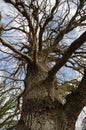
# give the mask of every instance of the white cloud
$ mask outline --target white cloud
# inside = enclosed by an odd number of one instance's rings
[[[2,0],[0,0],[0,12],[1,10],[3,14],[7,13],[9,11],[8,4],[6,3]]]
[[[3,71],[0,71],[0,83],[2,83],[2,79],[3,80],[1,76],[3,75]]]
[[[76,123],[76,129],[75,130],[82,130],[81,126],[82,127],[82,122],[84,118],[86,117],[86,114],[84,113],[84,111],[86,112],[86,107],[83,108],[83,109],[79,115]],[[83,110],[84,110],[84,111]]]

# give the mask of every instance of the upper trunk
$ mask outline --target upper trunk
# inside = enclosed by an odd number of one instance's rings
[[[80,112],[82,108],[82,106],[79,107],[79,110],[78,108],[78,104],[81,102],[76,94],[72,96],[68,96],[70,97],[70,101],[64,105],[64,106],[54,99],[54,92],[55,86],[54,79],[51,83],[48,79],[48,81],[46,81],[46,78],[48,75],[49,68],[45,65],[45,67],[41,64],[36,64],[38,65],[32,64],[29,66],[25,80],[25,91],[23,97],[23,104],[22,109],[21,118],[17,126],[16,130],[74,130],[77,117]],[[77,104],[76,105],[76,101],[75,100],[77,100]],[[84,80],[81,82],[85,82]],[[75,96],[75,99],[74,98]]]

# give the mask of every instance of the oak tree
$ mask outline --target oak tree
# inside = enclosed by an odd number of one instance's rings
[[[7,20],[4,24],[0,35],[0,47],[1,45],[0,52],[1,56],[0,57],[1,65],[0,69],[2,73],[1,77],[4,79],[6,86],[11,88],[13,86],[18,87],[23,89],[21,94],[17,97],[18,103],[17,111],[19,111],[21,116],[15,129],[18,130],[74,130],[76,121],[78,116],[82,109],[86,104],[86,29],[86,1],[84,0],[50,0],[4,0],[4,1],[10,9],[10,13],[5,16]],[[72,71],[77,72],[78,76],[80,73],[82,78],[78,81],[76,76],[72,75],[73,79],[67,79]],[[65,73],[68,69],[70,70],[67,74],[65,80],[63,80],[62,75],[58,76],[61,69],[65,69]],[[4,16],[1,17],[4,19]]]

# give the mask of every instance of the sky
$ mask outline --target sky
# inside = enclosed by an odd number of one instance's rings
[[[1,10],[3,14],[7,13],[9,9],[7,5],[8,4],[5,4],[3,0],[0,0],[0,12]]]

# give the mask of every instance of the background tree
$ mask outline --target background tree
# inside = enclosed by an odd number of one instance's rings
[[[37,129],[44,130],[74,130],[76,121],[79,114],[82,109],[86,104],[86,68],[85,70],[86,64],[86,30],[85,32],[86,24],[86,14],[85,10],[86,8],[86,4],[85,0],[54,0],[52,3],[52,0],[39,0],[41,1],[35,0],[4,0],[11,9],[11,12],[5,17],[8,18],[7,25],[3,25],[3,30],[0,30],[1,32],[0,40],[1,44],[1,59],[0,57],[1,63],[1,69],[0,67],[2,73],[1,77],[3,77],[6,86],[11,88],[13,86],[21,88],[23,91],[18,97],[18,109],[21,109],[20,102],[22,105],[21,116],[19,121],[16,127],[16,130],[39,130]],[[80,73],[84,76],[80,82],[77,79],[68,81],[62,80],[61,76],[57,77],[62,67],[65,68],[71,68],[71,70],[78,71],[78,75]],[[72,94],[68,93],[72,92]]]
[[[15,92],[15,88],[6,88],[3,83],[2,85],[1,83],[0,88],[0,129],[2,130],[6,130],[4,129],[9,130],[10,130],[16,127],[14,126],[17,124],[17,120],[18,116],[19,113],[18,113],[16,108],[17,104],[16,98],[17,98],[15,95],[19,89],[18,87]],[[11,95],[11,99],[10,97]]]

